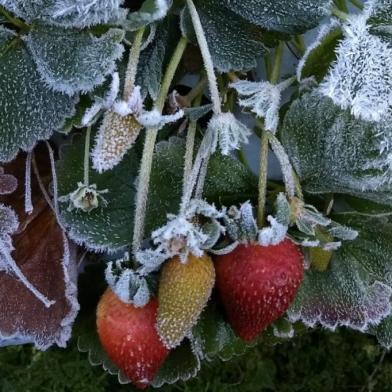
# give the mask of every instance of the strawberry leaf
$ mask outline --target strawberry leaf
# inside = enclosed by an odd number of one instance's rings
[[[18,149],[31,150],[38,140],[48,139],[54,131],[62,127],[66,118],[73,114],[75,103],[75,98],[51,91],[41,79],[34,63],[25,47],[24,43],[10,31],[0,27],[0,152],[0,161],[9,161],[16,157]]]
[[[328,15],[332,1],[330,0],[243,0],[223,0],[222,3],[230,9],[243,17],[249,21],[268,30],[273,30],[284,33],[295,34],[302,33],[316,26],[324,17]]]
[[[37,19],[51,25],[66,27],[84,28],[94,25],[108,23],[115,23],[125,18],[126,11],[120,7],[123,1],[121,0],[97,0],[92,3],[91,0],[36,0],[32,2],[23,0],[0,0],[0,4],[10,11],[26,21],[31,22]]]
[[[300,320],[309,326],[313,327],[318,324],[330,329],[334,329],[340,326],[347,326],[354,329],[365,331],[368,327],[378,324],[391,313],[390,299],[392,292],[392,267],[390,263],[392,255],[392,220],[387,217],[369,217],[353,213],[334,215],[333,219],[346,226],[353,228],[359,232],[358,238],[352,241],[344,242],[338,250],[333,253],[328,269],[324,272],[319,272],[311,267],[306,271],[304,281],[289,312],[290,321],[296,321]]]
[[[234,356],[243,355],[249,346],[243,342],[240,338],[236,336],[229,324],[224,320],[221,314],[217,309],[215,305],[210,304],[203,312],[197,324],[193,329],[192,333],[193,345],[201,357],[210,361],[217,357],[224,361],[230,360]]]
[[[133,203],[135,195],[135,189],[134,184],[139,164],[135,152],[131,151],[124,158],[122,162],[111,171],[100,174],[91,168],[90,161],[90,184],[96,184],[98,190],[109,190],[104,196],[108,204],[100,203],[98,208],[87,213],[79,209],[74,209],[70,212],[68,203],[60,203],[61,218],[64,224],[69,230],[69,235],[75,242],[86,245],[91,250],[109,250],[113,251],[128,246],[132,238],[133,216]],[[83,181],[84,137],[74,136],[71,145],[64,146],[60,160],[57,164],[59,187],[59,196],[67,195],[76,190],[78,182]]]
[[[200,360],[194,352],[193,352],[189,341],[184,341],[180,346],[170,352],[169,356],[165,361],[155,378],[152,384],[154,387],[159,388],[165,384],[173,384],[179,381],[186,381],[196,376],[200,369]]]
[[[370,16],[367,23],[370,25],[370,31],[371,33],[380,37],[387,41],[387,42],[392,43],[392,0],[369,0]]]
[[[315,92],[303,96],[292,104],[285,118],[281,136],[287,152],[306,190],[312,193],[344,193],[391,205],[392,201],[392,169],[389,162],[391,157],[389,149],[392,136],[391,123],[385,122],[378,124],[367,122],[354,118],[348,110],[344,111],[334,105],[331,99],[321,96]]]
[[[216,0],[205,1],[201,0],[195,2],[206,36],[207,40],[213,59],[215,67],[222,72],[226,72],[232,70],[243,70],[255,67],[257,58],[265,52],[265,48],[261,42],[261,34],[258,28],[237,15],[232,11],[222,5],[220,1]],[[191,19],[186,7],[181,14],[181,28],[185,36],[191,41],[197,43]]]
[[[37,25],[30,32],[25,41],[31,53],[41,77],[52,90],[72,95],[82,92],[86,93],[94,89],[94,87],[103,83],[106,76],[114,70],[116,61],[121,57],[123,50],[121,43],[124,35],[123,31],[118,29],[112,29],[98,38],[87,32]]]

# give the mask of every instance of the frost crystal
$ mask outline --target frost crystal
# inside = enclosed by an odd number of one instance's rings
[[[224,217],[224,212],[219,211],[212,205],[200,200],[192,200],[184,212],[178,215],[168,215],[168,223],[164,226],[156,230],[152,234],[152,240],[156,248],[139,251],[136,256],[137,261],[142,265],[141,272],[145,274],[157,269],[165,260],[178,255],[181,261],[185,263],[190,253],[197,257],[201,257],[205,250],[215,245],[220,236],[225,231],[224,227],[216,220]],[[202,225],[198,223],[198,217],[203,217],[209,219],[212,224],[208,225],[206,224]]]
[[[277,85],[272,84],[269,82],[261,82],[239,81],[231,85],[240,95],[239,103],[242,107],[250,109],[253,112],[260,118],[265,118],[265,129],[275,134],[279,124],[279,112],[281,101],[281,96],[282,92],[291,85],[294,79],[289,79]]]
[[[251,134],[251,132],[246,126],[236,119],[231,112],[218,114],[213,116],[208,125],[208,130],[210,130],[213,136],[211,148],[213,153],[219,145],[222,154],[227,155],[233,150],[240,149],[243,143],[248,143],[248,139]]]
[[[347,25],[343,26],[345,37],[337,49],[337,59],[326,78],[320,86],[320,91],[325,95],[331,98],[335,103],[344,109],[350,108],[353,115],[357,118],[361,118],[365,120],[379,122],[385,117],[392,106],[392,49],[378,37],[369,33],[369,27],[366,23],[366,15],[351,16]]]
[[[181,119],[184,115],[183,110],[180,110],[175,113],[171,115],[162,115],[159,111],[155,109],[151,111],[145,111],[140,114],[137,119],[140,124],[146,128],[155,129],[161,129],[167,124],[175,122]]]
[[[267,219],[270,224],[270,227],[266,227],[259,231],[258,238],[258,243],[262,246],[266,246],[277,245],[285,239],[287,232],[288,226],[284,225],[280,223],[272,216],[268,216]]]
[[[106,280],[113,291],[119,298],[121,300],[126,303],[131,303],[137,307],[144,307],[149,301],[150,297],[150,293],[146,279],[140,275],[131,268],[130,258],[128,253],[126,253],[123,258],[113,262],[109,262],[105,272]]]
[[[4,195],[13,193],[17,188],[18,184],[17,178],[12,175],[4,173],[4,169],[0,166],[0,195]]]

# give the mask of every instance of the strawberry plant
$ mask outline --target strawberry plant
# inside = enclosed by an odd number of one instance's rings
[[[132,383],[136,388],[159,387],[196,377],[203,361],[229,360],[261,342],[277,344],[308,328],[324,327],[333,330],[344,326],[375,337],[386,350],[392,347],[392,32],[392,0],[209,0],[0,0],[0,345],[33,344],[41,351],[55,345],[65,348],[72,335],[92,365],[102,365],[104,371],[117,375],[120,383]]]

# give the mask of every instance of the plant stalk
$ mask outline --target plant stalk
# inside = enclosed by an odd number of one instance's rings
[[[84,160],[84,185],[87,186],[89,185],[89,169],[90,151],[90,147],[91,131],[91,127],[87,127],[85,139],[85,143]]]
[[[349,16],[348,14],[342,11],[336,7],[333,7],[332,10],[332,15],[333,15],[340,19],[344,21],[347,21]]]
[[[132,46],[129,54],[129,58],[128,63],[124,85],[123,99],[126,101],[128,100],[132,93],[135,85],[135,81],[139,62],[143,37],[145,31],[145,27],[141,27],[137,32]]]
[[[260,160],[259,182],[258,185],[258,200],[257,221],[259,228],[263,227],[265,220],[266,199],[267,191],[268,169],[268,164],[269,142],[268,132],[262,129],[261,137]],[[276,84],[280,77],[281,68],[284,51],[284,44],[280,42],[276,50],[274,62],[271,70],[270,77],[270,83]]]
[[[198,12],[192,0],[186,0],[196,35],[199,47],[201,52],[209,83],[211,98],[213,105],[213,110],[215,114],[221,114],[221,109],[220,95],[219,93],[216,75],[214,69],[212,58]]]
[[[134,222],[133,244],[133,254],[135,255],[142,243],[144,236],[145,217],[146,213],[147,203],[151,172],[153,160],[154,149],[159,129],[158,128],[146,129],[146,136],[138,182],[136,201],[136,206]],[[155,104],[155,108],[160,112],[162,112],[169,89],[184,52],[187,45],[187,41],[186,38],[182,37],[177,45],[166,71],[159,95]]]

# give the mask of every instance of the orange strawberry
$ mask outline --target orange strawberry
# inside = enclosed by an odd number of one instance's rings
[[[121,369],[137,388],[142,389],[147,388],[154,378],[160,367],[167,356],[169,351],[161,342],[155,328],[156,320],[156,315],[158,304],[156,299],[152,299],[144,308],[137,308],[130,304],[126,304],[118,299],[110,288],[103,295],[98,305],[97,312],[97,330],[101,342],[110,359]]]
[[[159,301],[157,324],[157,330],[163,342],[168,348],[172,348],[180,344],[181,342],[197,321],[211,294],[215,281],[215,271],[213,263],[210,257],[206,254],[201,257],[197,257],[190,255],[186,263],[182,263],[177,256],[165,263],[162,269],[158,295]]]

